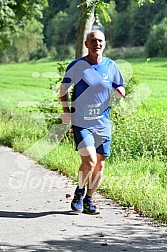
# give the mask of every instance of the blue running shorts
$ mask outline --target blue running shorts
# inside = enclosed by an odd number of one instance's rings
[[[90,146],[94,146],[96,149],[96,153],[100,154],[103,156],[110,156],[111,135],[111,131],[110,127],[92,128],[83,128],[78,126],[74,126],[73,124],[72,129],[73,127],[74,138],[76,145],[76,150]]]

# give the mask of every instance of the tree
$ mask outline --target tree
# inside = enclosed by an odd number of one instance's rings
[[[44,26],[44,40],[46,44],[47,48],[50,53],[51,57],[55,57],[60,60],[64,59],[65,58],[75,57],[75,53],[76,33],[78,25],[79,15],[79,8],[77,8],[77,4],[78,5],[80,0],[73,0],[75,1],[67,0],[62,2],[58,0],[49,0],[49,5],[44,11],[44,17],[42,21]]]
[[[52,46],[52,34],[56,32],[52,31],[53,19],[56,19],[57,14],[59,19],[60,13],[59,15],[59,11],[61,13],[63,12],[65,15],[66,11],[64,10],[69,7],[68,2],[68,0],[61,1],[57,0],[48,0],[48,6],[44,9],[43,13],[43,17],[42,22],[44,26],[44,29],[43,29],[45,41],[47,47],[49,50]],[[60,23],[61,19],[59,22],[59,24],[56,24],[54,21],[55,25],[55,29],[59,28]],[[56,42],[57,44],[57,41]]]
[[[112,40],[112,47],[114,48],[124,46],[128,46],[129,44],[129,39],[130,23],[129,12],[127,11],[123,11],[119,13],[117,13],[115,14],[112,19],[113,23],[112,28],[112,36],[111,34]]]
[[[93,4],[92,2],[91,7],[92,7],[90,10],[89,6],[90,7],[87,1],[83,0],[81,0],[80,9],[80,21],[78,26],[77,35],[76,52],[76,58],[80,57],[81,55],[85,55],[87,50],[86,49],[85,45],[84,44],[84,40],[85,42],[87,31],[88,33],[91,29],[94,21],[94,15],[95,3]]]
[[[34,17],[34,16],[38,17],[42,17],[42,11],[45,6],[46,6],[47,2],[47,0],[33,0],[29,1],[25,0],[0,0],[0,14],[1,12],[0,19],[0,28],[1,36],[0,34],[1,46],[3,42],[4,43],[4,47],[7,42],[8,42],[12,31],[15,31],[15,27],[18,26],[23,27],[26,25],[27,21]]]
[[[156,16],[160,14],[160,12],[162,17],[162,12],[165,8],[166,4],[164,0],[160,0],[162,1],[156,1],[155,4],[154,4],[150,6],[150,4],[146,3],[145,6],[142,6],[139,8],[136,6],[135,10],[133,14],[131,29],[131,39],[133,42],[134,43],[130,45],[138,46],[142,46],[144,45],[146,41],[152,25],[153,25],[154,21],[156,18]]]
[[[0,51],[1,55],[0,63],[20,62],[24,61],[28,61],[33,59],[37,59],[45,57],[47,52],[45,46],[43,42],[43,25],[34,18],[30,21],[28,21],[24,29],[19,28],[17,29],[17,33],[13,33],[13,35],[11,35],[10,42],[10,46],[6,46],[6,50]]]
[[[143,6],[145,2],[146,3],[147,2],[154,3],[154,0],[134,0],[132,1],[137,2],[139,6]]]
[[[84,44],[85,38],[86,40],[86,35],[92,28],[93,24],[95,20],[95,13],[97,18],[96,22],[100,25],[100,21],[98,20],[99,16],[99,13],[102,12],[104,16],[106,22],[110,21],[110,18],[107,12],[107,9],[109,5],[109,4],[105,2],[109,2],[110,1],[94,0],[81,0],[79,7],[80,7],[80,19],[77,32],[76,54],[76,58],[86,54],[87,50]]]
[[[84,45],[84,40],[85,42],[86,35],[92,28],[92,26],[95,20],[95,13],[98,17],[99,15],[99,13],[102,12],[105,18],[105,21],[108,22],[111,20],[108,14],[108,12],[107,10],[109,6],[109,1],[105,0],[80,0],[80,6],[79,4],[80,10],[80,18],[77,33],[76,53],[76,58],[77,58],[86,54],[86,49]],[[138,3],[139,6],[142,6],[145,2],[149,1],[150,3],[154,3],[154,0],[133,0],[133,1]],[[127,5],[125,3],[125,1],[123,1],[125,6],[127,7]],[[120,1],[116,1],[117,3],[119,2],[120,4]]]
[[[0,0],[0,9],[1,13],[0,18],[0,30],[1,32],[6,30],[7,26],[9,29],[13,29],[15,26],[16,25],[23,25],[30,19],[36,15],[37,16],[41,16],[43,7],[46,6],[46,0],[33,0],[29,1],[25,0],[4,0],[6,1]]]
[[[127,8],[130,2],[130,0],[115,0],[116,7],[116,11],[121,12],[126,11]]]
[[[149,57],[163,56],[167,56],[167,19],[166,17],[157,25],[153,25],[149,34],[146,44],[146,51]]]
[[[110,20],[108,13],[110,12],[110,5],[109,7],[110,0],[65,0],[63,1],[55,0],[0,0],[0,46],[5,46],[9,43],[11,35],[20,27],[25,27],[28,20],[35,16],[36,18],[42,16],[42,9],[45,8],[44,15],[44,19],[40,19],[44,25],[44,33],[45,41],[48,47],[52,47],[52,44],[50,40],[50,35],[52,32],[50,27],[52,23],[58,22],[62,28],[66,24],[65,31],[67,36],[66,45],[67,46],[69,45],[68,40],[72,45],[76,40],[76,57],[78,57],[85,54],[84,40],[87,32],[91,30],[96,17],[96,22],[103,14],[103,23]],[[126,10],[129,1],[137,2],[140,6],[147,2],[153,2],[153,0],[115,0],[116,7],[120,12],[125,8]],[[63,19],[62,23],[58,19],[57,22],[55,16],[61,14],[60,12],[61,10],[64,14],[68,13],[67,18]],[[70,8],[74,8],[72,12],[68,12]],[[58,34],[59,27],[56,25],[57,33]],[[77,38],[76,35],[76,29],[77,31]],[[80,7],[77,9],[77,5]],[[56,43],[54,46],[58,44]]]

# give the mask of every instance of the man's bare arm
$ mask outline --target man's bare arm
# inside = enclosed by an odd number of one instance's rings
[[[69,124],[71,119],[70,109],[69,106],[68,93],[67,91],[61,83],[60,90],[60,100],[62,105],[63,111],[64,112],[62,116],[62,123],[65,124]]]

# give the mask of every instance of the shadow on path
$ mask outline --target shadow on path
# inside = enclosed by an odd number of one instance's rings
[[[41,244],[36,245],[18,246],[12,246],[8,244],[1,244],[1,248],[5,250],[2,251],[24,251],[29,252],[27,251],[40,252],[50,251],[67,252],[108,252],[106,251],[119,252],[123,251],[132,252],[165,252],[167,248],[163,245],[154,244],[152,248],[150,245],[150,242],[146,243],[145,238],[139,237],[133,237],[133,240],[128,238],[127,239],[111,237],[108,236],[104,237],[99,233],[94,233],[94,234],[75,237],[75,239],[69,237],[70,235],[66,236],[62,236],[62,238],[57,240],[50,240],[42,241]]]
[[[19,212],[15,211],[17,212],[9,211],[0,211],[0,218],[4,217],[5,218],[37,218],[49,215],[59,215],[57,214],[66,215],[78,215],[78,214],[72,211],[56,211],[40,212]]]

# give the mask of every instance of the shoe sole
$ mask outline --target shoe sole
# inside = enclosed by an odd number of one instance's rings
[[[95,215],[100,214],[100,211],[97,211],[93,212],[92,210],[92,212],[85,210],[84,209],[82,213],[83,213],[91,215]]]
[[[71,209],[75,212],[77,213],[81,213],[83,210],[82,209],[80,210],[77,209],[71,205]]]

